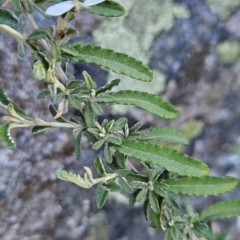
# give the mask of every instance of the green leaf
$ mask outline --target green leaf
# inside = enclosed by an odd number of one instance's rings
[[[123,169],[125,168],[125,164],[126,160],[125,155],[121,153],[118,151],[116,151],[115,154],[115,156],[117,163],[118,166]]]
[[[34,126],[32,129],[32,134],[36,134],[42,132],[47,129],[51,127],[46,126],[48,127],[44,126]]]
[[[149,202],[147,198],[144,202],[143,207],[143,212],[146,220],[148,221],[149,220],[148,211]]]
[[[10,108],[9,107],[9,104],[11,104],[17,114],[21,117],[27,120],[32,120],[24,111],[24,110],[19,107],[14,103],[10,101],[10,100],[6,94],[1,88],[0,91],[0,105],[6,109]]]
[[[98,156],[97,156],[94,161],[94,164],[97,171],[100,176],[102,176],[102,177],[106,175],[106,172],[104,166],[100,157]]]
[[[150,169],[148,175],[149,182],[152,181],[150,182],[155,183],[158,178],[162,173],[162,169],[156,168],[154,169]]]
[[[167,196],[167,191],[164,190],[164,189],[157,185],[154,185],[154,192],[158,195],[164,198],[168,197]]]
[[[18,42],[18,48],[17,49],[19,56],[23,58],[25,54],[24,47],[24,46],[23,42]]]
[[[99,150],[97,149],[101,148],[105,141],[104,139],[101,139],[99,140],[92,145],[92,149],[95,150]]]
[[[157,165],[165,168],[170,171],[177,173],[181,175],[192,176],[200,176],[207,175],[209,170],[208,166],[199,160],[188,156],[175,150],[168,148],[150,144],[144,142],[126,139],[122,139],[122,146],[112,146],[113,148],[126,155],[139,159],[140,161],[153,163]]]
[[[61,57],[61,52],[60,48],[57,44],[53,44],[52,47],[51,51],[52,55],[53,58],[57,61],[59,61]]]
[[[75,45],[74,48],[78,52],[78,56],[71,58],[75,61],[80,62],[85,61],[83,62],[93,63],[104,67],[113,71],[117,73],[126,75],[136,79],[148,82],[152,80],[153,76],[153,72],[145,65],[141,62],[125,54],[121,53],[115,52],[109,49],[105,49],[97,46],[93,46],[89,45],[85,46],[79,45]]]
[[[11,1],[13,10],[17,13],[15,14],[20,14],[22,12],[21,7],[21,5],[20,0],[13,0]]]
[[[164,233],[164,239],[162,240],[171,240],[171,233],[169,227]]]
[[[114,86],[116,86],[120,83],[120,79],[116,79],[114,80],[113,80],[108,84],[96,90],[96,95],[98,95],[111,90]]]
[[[95,85],[90,75],[85,71],[83,71],[83,75],[86,83],[86,85],[89,91],[90,90],[95,89]]]
[[[137,195],[138,195],[141,190],[142,189],[138,189],[134,191],[134,194],[133,192],[129,199],[129,206],[131,206],[131,207],[135,204]]]
[[[16,147],[16,144],[12,138],[10,134],[10,124],[2,124],[4,125],[0,125],[0,139],[5,145],[7,147],[10,149],[12,149]]]
[[[22,0],[22,4],[26,10],[29,14],[32,14],[34,10],[33,6],[33,2],[30,0]]]
[[[238,179],[231,177],[217,177],[205,176],[203,177],[188,177],[173,179],[169,179],[163,180],[161,181],[169,186],[168,192],[169,191],[178,194],[178,193],[201,196],[212,195],[218,196],[216,195],[218,195],[231,190],[237,185],[238,181]]]
[[[99,209],[103,207],[107,199],[109,193],[107,189],[102,186],[100,186],[97,193],[97,208]]]
[[[152,127],[141,131],[140,132],[144,134],[144,137],[140,140],[143,140],[152,143],[160,141],[170,142],[171,143],[184,144],[188,144],[189,142],[187,138],[180,132],[174,129],[167,127]]]
[[[49,69],[50,65],[50,64],[47,58],[44,54],[40,52],[36,52],[36,58],[41,62],[43,66],[46,71]]]
[[[129,184],[125,179],[126,178],[119,177],[118,180],[119,184],[122,188],[123,190],[131,194],[132,192],[133,194],[133,189],[132,188]]]
[[[85,121],[88,127],[90,128],[94,128],[95,126],[95,119],[96,121],[94,113],[89,105],[87,105],[85,106],[84,115]]]
[[[160,229],[161,229],[161,220],[160,222],[161,214],[159,213],[154,212],[156,211],[151,210],[150,213],[151,219],[153,224],[155,228]]]
[[[94,113],[96,113],[98,115],[102,115],[102,111],[103,113],[101,106],[97,103],[94,101],[90,103],[90,105]]]
[[[140,202],[144,200],[145,200],[146,197],[149,190],[147,189],[149,188],[143,188],[145,189],[141,189],[141,190],[136,197],[136,201],[135,199],[136,202]]]
[[[57,111],[51,104],[49,107],[49,110],[52,116],[55,117],[57,113]],[[59,117],[55,119],[56,121],[64,123],[68,123],[69,122],[62,117]]]
[[[140,122],[138,122],[132,126],[129,130],[129,132],[130,134],[136,132],[137,131],[142,127],[143,123],[142,121]]]
[[[120,191],[121,189],[121,187],[117,184],[111,181],[111,182],[104,183],[103,185],[107,190],[112,192],[116,191]]]
[[[83,86],[85,83],[83,81],[79,80],[72,80],[74,81],[69,81],[67,84],[66,89],[75,89],[75,88]]]
[[[231,217],[240,216],[240,200],[228,200],[224,201],[218,202],[217,203],[208,207],[201,212],[199,221],[204,222],[205,222],[219,218]]]
[[[106,2],[89,7],[91,8],[87,7],[83,8],[83,10],[89,12],[93,14],[99,15],[107,17],[116,17],[121,16],[125,14],[125,10],[124,9],[121,5],[116,2],[112,1],[104,1]]]
[[[104,148],[104,157],[108,163],[112,163],[112,159],[113,160],[109,145],[106,141]]]
[[[137,173],[139,172],[135,172],[132,170],[125,175],[124,176],[127,180],[131,182],[136,181],[147,183],[148,182],[148,178],[144,175]]]
[[[4,24],[9,26],[11,27],[15,27],[19,22],[18,18],[17,17],[14,13],[9,10],[1,8],[0,9],[0,24]]]
[[[47,90],[44,90],[37,95],[37,99],[41,99],[46,97],[51,96],[51,94],[49,90],[50,89],[45,89]]]
[[[27,39],[29,40],[33,40],[33,41],[41,39],[49,39],[48,33],[46,31],[39,29],[34,30],[30,35],[29,35]]]
[[[76,137],[74,143],[75,154],[78,156],[82,155],[81,154],[81,142],[82,132],[79,132]]]
[[[71,95],[68,95],[68,99],[71,106],[76,109],[79,110],[81,107],[81,100]]]
[[[153,191],[149,191],[149,203],[153,211],[158,214],[160,213],[160,209],[159,205],[158,198]]]
[[[127,105],[131,105],[139,107],[146,110],[151,113],[155,114],[158,116],[169,119],[173,119],[173,118],[177,117],[178,113],[179,113],[177,109],[169,103],[165,101],[161,98],[153,94],[150,94],[146,92],[142,92],[127,90],[123,91],[113,92],[110,93],[101,95],[96,97],[95,101],[99,102],[99,104],[110,105],[116,104]],[[105,95],[109,96],[111,100],[111,101],[104,100],[106,99]]]
[[[74,49],[70,47],[64,46],[65,47],[61,46],[60,47],[62,56],[66,58],[68,58],[77,57],[78,55],[77,51]]]

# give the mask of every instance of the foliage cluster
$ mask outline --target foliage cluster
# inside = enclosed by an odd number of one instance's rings
[[[36,134],[51,128],[71,128],[76,155],[81,155],[81,142],[83,134],[91,144],[93,151],[103,148],[104,160],[98,155],[94,160],[94,165],[100,177],[93,178],[92,170],[88,167],[84,167],[84,176],[62,170],[56,172],[57,178],[74,183],[83,188],[91,188],[95,183],[99,185],[97,196],[97,207],[102,209],[110,192],[119,191],[128,193],[130,207],[139,202],[143,202],[143,209],[146,219],[150,221],[151,226],[165,232],[165,239],[190,239],[203,236],[208,226],[205,224],[213,219],[240,215],[240,200],[230,200],[219,202],[206,208],[200,213],[178,214],[180,206],[177,200],[181,194],[201,196],[218,195],[231,190],[237,186],[238,179],[231,177],[214,177],[208,175],[209,171],[208,166],[199,160],[167,147],[161,145],[162,141],[179,144],[188,144],[188,140],[180,131],[167,127],[152,127],[141,130],[142,122],[129,126],[128,119],[108,120],[98,121],[103,112],[102,105],[134,105],[162,118],[171,119],[176,118],[179,113],[177,109],[159,96],[145,92],[127,90],[114,92],[111,90],[120,83],[120,79],[115,79],[103,87],[97,87],[97,78],[95,82],[86,71],[83,72],[84,80],[77,79],[73,76],[66,76],[67,64],[69,60],[96,64],[117,73],[129,76],[137,80],[148,82],[152,80],[153,76],[152,70],[141,62],[128,55],[97,46],[69,43],[69,39],[77,34],[77,30],[73,27],[69,26],[69,22],[78,14],[79,10],[107,17],[118,17],[124,14],[124,9],[120,4],[113,1],[95,0],[88,0],[84,2],[72,1],[60,2],[46,10],[46,6],[51,1],[41,0],[12,0],[9,9],[5,1],[0,0],[0,29],[18,40],[18,53],[20,57],[24,57],[25,48],[29,50],[36,60],[32,67],[33,76],[39,81],[47,83],[48,87],[37,96],[38,99],[47,98],[53,102],[48,109],[56,121],[48,122],[37,117],[32,118],[26,114],[24,110],[11,101],[3,90],[0,90],[0,105],[8,111],[9,115],[2,118],[7,122],[0,126],[0,140],[10,149],[15,148],[16,144],[11,136],[10,129],[32,127],[32,133]],[[45,29],[39,29],[32,15],[34,11],[39,11],[44,17],[57,16],[55,28],[49,26]],[[140,172],[130,163],[130,158],[134,158],[140,161],[146,170],[144,174]],[[75,109],[76,114],[69,119],[64,117],[70,107]],[[20,21],[20,15],[24,15],[25,21]]]

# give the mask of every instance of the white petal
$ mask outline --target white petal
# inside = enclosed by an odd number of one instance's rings
[[[88,7],[91,6],[96,5],[105,1],[106,0],[86,0],[83,4],[84,7]]]
[[[45,14],[52,16],[59,16],[67,12],[73,8],[74,6],[74,2],[72,1],[63,1],[65,2],[58,3],[46,9]]]

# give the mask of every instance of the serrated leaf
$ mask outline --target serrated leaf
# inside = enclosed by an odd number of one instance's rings
[[[106,94],[101,95],[96,97],[95,100],[96,101],[100,104],[109,105],[114,105],[118,104],[125,105],[131,105],[139,107],[148,111],[149,112],[161,117],[169,119],[172,119],[178,116],[179,113],[177,109],[169,103],[165,101],[161,98],[153,94],[150,94],[146,92],[142,92],[127,90],[123,90],[125,91],[112,92],[107,94],[108,97],[112,97],[110,102],[105,100],[104,98]]]
[[[56,121],[64,123],[68,123],[69,122],[62,117],[55,118],[56,114],[57,116],[57,111],[51,104],[49,107],[49,110],[51,114],[55,119]]]
[[[1,8],[0,9],[0,24],[4,24],[9,26],[11,27],[15,27],[19,22],[18,18],[17,17],[14,13],[9,10]]]
[[[112,90],[112,89],[114,86],[118,86],[119,82],[120,84],[120,79],[116,79],[114,80],[113,80],[108,84],[96,90],[96,96],[105,92]]]
[[[23,58],[25,54],[24,47],[24,46],[23,42],[18,42],[18,48],[17,49],[19,56]]]
[[[41,39],[49,39],[48,33],[44,30],[40,29],[38,29],[34,30],[28,37],[27,40],[33,40],[33,41]]]
[[[99,209],[103,207],[107,199],[109,192],[102,186],[100,186],[97,193],[97,208]]]
[[[75,45],[74,48],[78,52],[78,56],[71,58],[75,61],[80,62],[85,61],[83,62],[93,63],[104,67],[113,71],[117,73],[126,75],[136,79],[148,82],[152,80],[153,76],[153,72],[145,65],[141,62],[125,54],[121,53],[115,52],[109,49],[105,49],[97,46],[93,46],[89,45],[85,46],[81,45]]]
[[[92,149],[95,150],[99,150],[97,149],[101,148],[105,141],[104,139],[101,139],[97,141],[92,145]]]
[[[32,129],[32,134],[36,134],[42,132],[47,129],[51,127],[46,126],[48,127],[44,126],[34,126]]]
[[[93,128],[95,127],[95,119],[96,121],[94,113],[89,105],[86,105],[84,111],[84,115],[85,121],[88,127]]]
[[[104,166],[100,157],[98,156],[97,156],[94,161],[94,164],[97,171],[100,176],[102,176],[102,177],[106,175],[106,172]]]
[[[76,137],[74,143],[75,154],[78,156],[82,155],[81,154],[81,142],[82,132],[79,132]]]
[[[159,205],[158,198],[153,191],[149,191],[148,200],[149,198],[149,203],[153,211],[158,214],[160,213],[160,209]]]
[[[149,162],[165,168],[170,171],[177,173],[181,175],[192,176],[200,176],[207,175],[209,170],[208,166],[199,160],[188,156],[184,154],[172,149],[143,142],[127,139],[122,139],[122,146],[112,146],[113,148],[126,155],[132,157],[136,158],[144,162]]]
[[[106,142],[104,148],[104,157],[108,163],[112,163],[113,157],[112,159],[112,154],[111,153],[109,144]]]
[[[16,144],[12,138],[10,134],[10,124],[2,124],[4,125],[0,125],[0,139],[4,144],[7,148],[12,149],[16,147]]]
[[[180,132],[172,128],[166,127],[152,127],[141,131],[140,132],[144,134],[141,140],[142,140],[153,143],[155,142],[162,141],[173,143],[182,144],[188,144],[189,142],[187,138]]]
[[[133,194],[133,189],[132,188],[129,184],[124,178],[120,177],[118,179],[119,184],[122,188],[123,190],[131,194],[132,192]]]
[[[121,16],[125,14],[125,10],[124,9],[121,5],[116,2],[112,1],[106,1],[96,5],[89,7],[91,8],[87,7],[83,8],[83,10],[89,12],[93,14],[99,15],[107,17],[117,17]]]
[[[15,14],[20,14],[22,12],[21,7],[21,5],[20,0],[13,0],[11,1],[13,10],[17,13]]]
[[[37,95],[37,99],[41,99],[46,97],[51,96],[51,94],[49,90],[50,89],[45,89],[47,90],[44,90]]]
[[[205,222],[219,218],[231,217],[240,216],[240,200],[228,200],[224,201],[218,202],[217,203],[210,206],[203,210],[200,215],[199,220],[199,221],[204,222]]]
[[[136,197],[136,202],[141,202],[141,201],[145,200],[146,197],[149,190],[147,189],[149,188],[143,188],[145,189],[141,189],[141,190]]]
[[[237,185],[238,181],[238,179],[231,177],[217,177],[205,176],[203,177],[187,177],[175,179],[169,179],[163,180],[161,181],[169,186],[168,192],[169,191],[178,194],[178,193],[201,196],[212,195],[218,196],[216,195],[218,195],[231,190]]]

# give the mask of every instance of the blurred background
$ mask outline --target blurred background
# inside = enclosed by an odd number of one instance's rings
[[[127,117],[131,125],[140,120],[144,120],[144,127],[153,126],[171,126],[180,130],[190,139],[190,144],[184,148],[180,145],[173,147],[204,161],[211,169],[210,174],[214,176],[232,176],[240,178],[240,23],[240,0],[126,0],[115,0],[125,7],[127,13],[119,18],[104,18],[85,12],[79,12],[77,19],[72,23],[80,33],[74,40],[86,43],[91,43],[129,54],[149,65],[154,71],[154,80],[150,83],[143,83],[124,76],[119,76],[94,65],[70,62],[67,75],[73,74],[81,80],[83,70],[88,71],[100,86],[117,77],[122,80],[118,89],[135,89],[159,94],[180,109],[180,116],[174,120],[166,121],[137,108],[118,107],[105,109],[103,118],[116,119],[121,116]],[[88,190],[82,189],[70,183],[56,180],[55,170],[65,169],[82,175],[83,166],[91,166],[96,153],[91,150],[88,143],[84,138],[81,158],[75,156],[73,144],[70,138],[70,130],[54,129],[33,136],[30,129],[18,129],[12,132],[18,148],[9,151],[0,142],[0,239],[5,240],[129,240],[162,239],[162,234],[149,226],[142,213],[141,207],[130,208],[124,196],[114,194],[110,196],[103,210],[96,209],[95,199],[97,187]],[[10,98],[30,115],[53,121],[48,111],[49,99],[37,100],[36,95],[47,86],[34,80],[31,73],[31,65],[34,59],[28,52],[23,60],[16,55],[17,42],[5,34],[0,32],[0,88],[4,89]],[[223,239],[238,240],[240,235],[240,218],[223,219],[210,224],[217,235],[206,238],[217,240]],[[240,198],[240,187],[231,192],[217,197],[190,198],[197,212],[219,200],[231,198]],[[35,17],[41,28],[45,28],[47,24],[54,25],[53,19],[46,20],[36,12]],[[6,111],[0,107],[1,124]],[[101,150],[97,154],[102,155]]]

